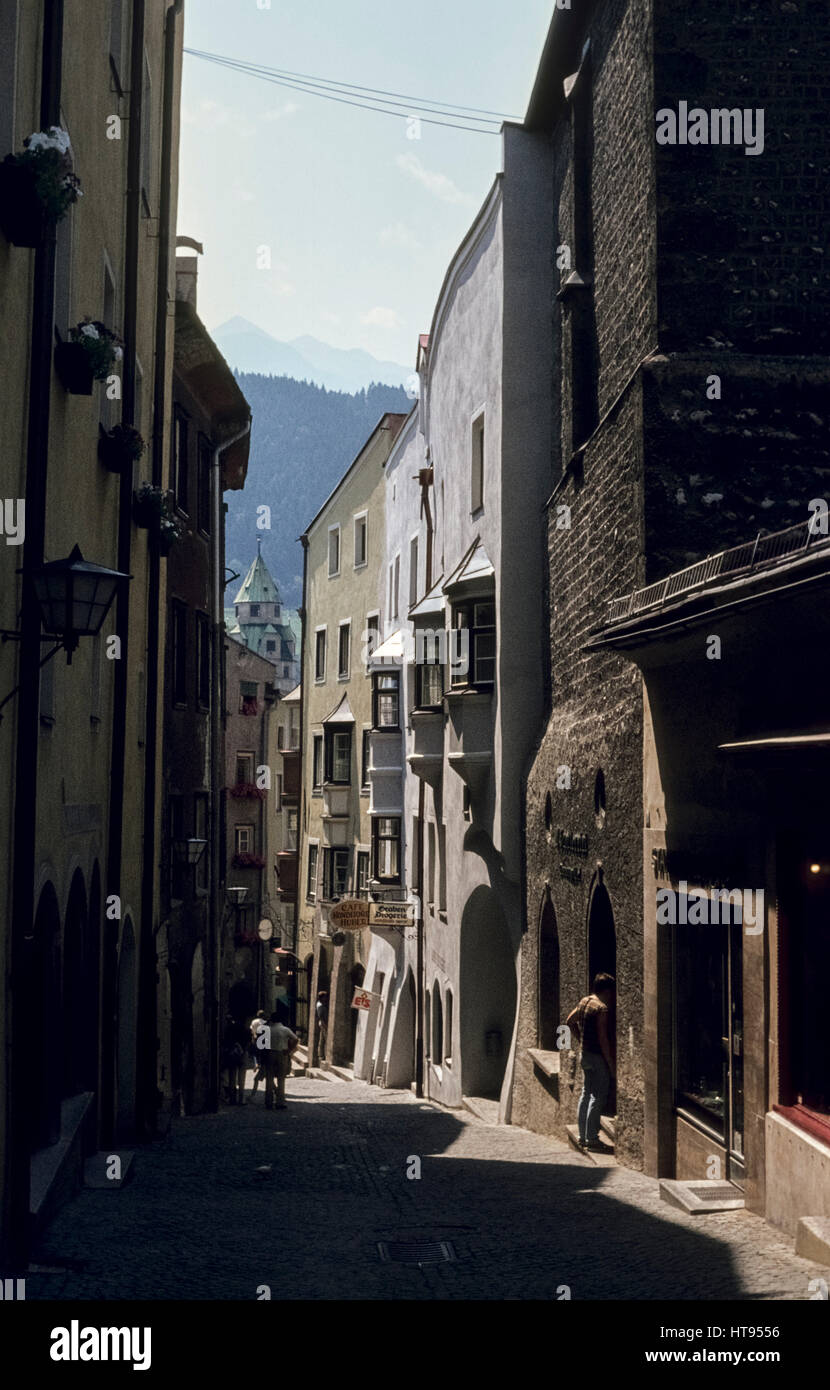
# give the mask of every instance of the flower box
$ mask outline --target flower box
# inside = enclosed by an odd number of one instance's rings
[[[133,504],[133,518],[136,525],[148,529],[151,540],[157,547],[161,555],[168,555],[172,547],[181,537],[183,533],[181,524],[175,514],[173,506],[167,493],[144,482],[134,495]]]
[[[265,860],[260,856],[256,854],[248,852],[239,852],[234,855],[232,861],[232,867],[237,868],[252,868],[261,869],[265,867]]]
[[[35,173],[31,167],[19,164],[12,156],[7,156],[0,166],[0,222],[5,237],[11,244],[19,247],[36,248],[43,243],[49,220],[43,203],[37,193]]]
[[[266,790],[258,788],[255,784],[244,783],[240,783],[228,789],[231,797],[239,799],[254,799],[265,800],[267,795]]]
[[[98,444],[98,455],[102,464],[111,472],[120,473],[139,460],[145,449],[145,443],[140,433],[131,426],[117,425],[107,433],[102,428]]]
[[[92,364],[88,354],[80,343],[72,342],[59,342],[55,349],[55,366],[62,384],[68,393],[88,396],[92,394],[94,376]]]
[[[24,151],[18,155],[7,155],[0,168],[0,222],[7,239],[14,245],[32,248],[42,245],[48,228],[63,218],[71,205],[82,195],[80,184],[72,169],[72,153],[68,135],[61,127],[53,126],[46,131],[34,132],[24,142]]]

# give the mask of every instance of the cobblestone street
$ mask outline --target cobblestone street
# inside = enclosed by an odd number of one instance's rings
[[[464,1112],[447,1112],[400,1091],[383,1091],[363,1084],[296,1078],[288,1081],[288,1110],[266,1112],[261,1094],[244,1108],[174,1121],[168,1137],[136,1153],[130,1178],[120,1191],[85,1189],[58,1214],[33,1257],[33,1264],[55,1270],[28,1274],[27,1299],[256,1299],[258,1286],[268,1284],[273,1299],[558,1299],[567,1284],[573,1299],[808,1300],[808,1281],[827,1272],[794,1255],[791,1242],[744,1211],[692,1218],[659,1200],[656,1182],[637,1173],[595,1166],[558,1142],[514,1128],[493,1128]],[[451,1241],[454,1261],[416,1266],[381,1260],[377,1243],[414,1240]],[[407,1178],[413,1156],[421,1160],[421,1179]]]

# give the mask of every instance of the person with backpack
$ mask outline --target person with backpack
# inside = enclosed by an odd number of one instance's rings
[[[609,1031],[609,1021],[614,1001],[615,978],[605,973],[599,973],[594,977],[592,993],[582,998],[565,1022],[581,1045],[581,1065],[584,1076],[583,1088],[578,1107],[579,1147],[591,1152],[610,1153],[610,1148],[599,1141],[601,1117],[615,1073],[615,1062]]]

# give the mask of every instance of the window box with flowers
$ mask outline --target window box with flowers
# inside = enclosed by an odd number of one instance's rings
[[[118,336],[101,322],[86,319],[70,329],[70,341],[58,342],[55,351],[55,366],[62,383],[69,393],[91,395],[93,380],[106,380],[115,364],[123,355],[123,346]]]
[[[132,425],[119,424],[107,432],[101,429],[98,447],[98,454],[101,462],[110,472],[119,473],[124,471],[141,458],[146,446],[143,437]]]
[[[157,544],[161,554],[166,555],[183,534],[182,526],[175,513],[174,506],[168,493],[147,483],[142,483],[134,495],[133,515],[136,525],[147,529]]]
[[[264,858],[254,853],[243,851],[239,851],[233,856],[232,863],[232,867],[237,868],[252,868],[261,869],[266,866]]]
[[[229,788],[229,792],[232,797],[239,799],[245,798],[254,799],[265,800],[267,795],[266,789],[258,788],[254,783],[239,783],[234,786]]]
[[[32,248],[42,245],[48,225],[59,222],[74,202],[82,195],[79,181],[73,172],[71,147],[67,133],[59,127],[53,126],[47,130],[36,132],[27,137],[21,154],[7,156],[0,166],[0,222],[7,240],[13,245]]]

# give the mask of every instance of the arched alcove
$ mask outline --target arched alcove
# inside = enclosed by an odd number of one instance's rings
[[[560,958],[557,922],[551,898],[547,896],[542,907],[539,924],[537,992],[537,1029],[538,1045],[542,1050],[552,1051],[557,1049],[557,1031],[561,1023],[560,988]]]
[[[517,998],[516,971],[509,929],[498,895],[490,888],[482,884],[472,892],[465,905],[461,922],[459,995],[457,1006],[460,1028],[460,1062],[462,1091],[465,1095],[499,1099],[514,1025]]]
[[[432,996],[432,1057],[434,1066],[440,1066],[443,1058],[443,1012],[440,988],[437,980],[433,983]]]
[[[614,916],[610,896],[601,878],[596,884],[590,900],[587,936],[588,989],[592,988],[593,982],[597,974],[606,973],[616,978],[616,936]],[[609,1037],[612,1050],[616,1055],[616,1007],[612,1004],[609,1017]],[[616,1086],[612,1079],[604,1112],[609,1115],[616,1115]]]

